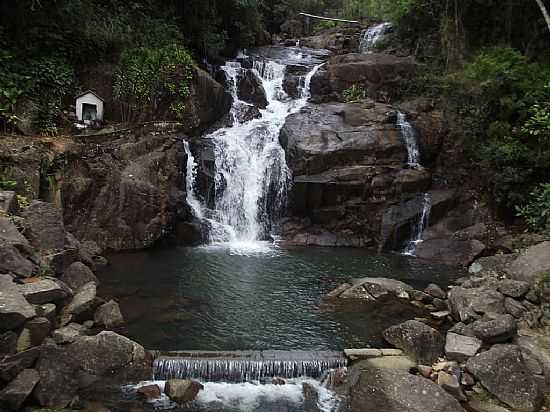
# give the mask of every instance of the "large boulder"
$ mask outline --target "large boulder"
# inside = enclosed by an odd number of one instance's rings
[[[439,386],[428,379],[413,375],[404,370],[369,368],[360,370],[353,370],[350,378],[351,382],[350,399],[347,411],[353,412],[376,411],[391,412],[464,412],[458,401]]]
[[[94,315],[94,322],[107,328],[110,329],[124,324],[124,319],[121,313],[118,303],[112,300],[100,306],[96,311]]]
[[[80,369],[89,374],[95,376],[101,376],[109,372],[128,366],[133,363],[142,361],[145,357],[145,351],[142,346],[123,336],[113,332],[108,331],[104,331],[95,336],[80,337],[72,344],[68,348],[69,353],[79,358],[78,364]]]
[[[3,390],[0,393],[0,405],[3,403],[14,411],[19,411],[23,403],[32,392],[39,380],[39,375],[37,371],[32,369],[25,369]]]
[[[211,77],[209,73],[197,67],[193,76],[190,88],[190,93],[186,103],[182,122],[185,126],[184,132],[192,134],[199,134],[226,114],[229,110],[231,106],[231,96],[226,91],[223,86]]]
[[[80,288],[75,294],[71,301],[63,308],[63,314],[70,315],[77,321],[90,319],[92,316],[95,309],[99,303],[96,297],[96,284],[93,282],[89,282]]]
[[[60,209],[53,204],[40,201],[32,201],[28,207],[22,212],[22,216],[25,217],[26,234],[34,247],[40,250],[59,250],[64,248],[65,232],[62,213]]]
[[[515,318],[508,314],[503,315],[495,314],[487,314],[481,319],[477,320],[471,325],[474,335],[483,341],[483,342],[491,344],[505,342],[511,339],[516,335],[517,327]]]
[[[19,336],[17,343],[17,350],[22,351],[31,348],[31,347],[41,345],[52,329],[52,324],[46,317],[37,317],[25,323],[24,327]]]
[[[459,362],[464,362],[471,357],[475,355],[481,349],[482,341],[475,337],[465,336],[451,332],[448,332],[446,336],[445,353],[449,360],[455,360]]]
[[[526,250],[514,261],[510,264],[507,270],[513,278],[531,283],[535,283],[544,273],[550,273],[550,240],[530,247]]]
[[[504,305],[505,298],[502,294],[489,287],[471,288],[455,287],[450,290],[448,297],[448,303],[451,313],[456,320],[466,322],[480,318],[485,313],[498,313],[502,314],[506,313]]]
[[[31,304],[39,305],[59,301],[68,297],[70,293],[66,287],[60,282],[56,280],[46,278],[35,282],[26,283],[18,286],[19,290]]]
[[[514,342],[520,349],[524,358],[529,357],[539,362],[542,367],[543,372],[547,384],[550,384],[550,337],[541,335],[542,336],[517,336],[514,341]]]
[[[263,109],[267,108],[268,102],[266,97],[266,93],[260,80],[252,70],[245,70],[238,78],[238,95],[240,99],[257,107]]]
[[[203,387],[200,383],[191,380],[171,379],[166,382],[164,390],[165,393],[170,399],[179,404],[183,404],[190,401],[194,400],[199,392]]]
[[[543,394],[541,388],[526,366],[519,348],[513,345],[495,345],[489,350],[469,359],[466,365],[466,369],[481,382],[484,387],[501,401],[515,409],[528,412],[539,410],[543,403]]]
[[[99,284],[98,280],[94,274],[89,267],[80,262],[75,262],[70,265],[60,279],[72,289],[75,290],[79,289],[87,283],[92,282]]]
[[[444,340],[442,336],[438,331],[423,323],[415,320],[410,320],[387,329],[383,333],[384,339],[394,346],[402,350],[408,355],[415,358],[420,364],[433,364],[443,354]]]
[[[149,246],[170,235],[179,216],[185,217],[185,176],[181,173],[185,168],[186,156],[181,138],[163,132],[153,135],[148,135],[130,140],[125,136],[119,139],[114,138],[101,144],[101,150],[97,151],[97,143],[84,143],[74,147],[74,152],[67,156],[67,165],[61,187],[65,223],[68,230],[78,238],[87,241],[94,241],[102,248],[117,250],[140,249]]]
[[[41,352],[41,348],[35,347],[4,358],[0,363],[0,380],[6,382],[13,380],[21,371],[32,367],[39,356]]]
[[[7,275],[0,275],[0,332],[4,332],[9,330],[14,329],[22,324],[27,320],[35,316],[36,314],[34,307],[27,301],[14,282],[11,276]]]
[[[486,250],[486,246],[478,240],[460,240],[449,238],[443,239],[428,239],[419,244],[416,249],[415,253],[417,257],[432,260],[437,260],[445,264],[452,266],[462,266],[467,267]]]
[[[0,245],[0,273],[10,273],[20,277],[31,277],[36,266],[32,263],[21,254],[20,251],[13,246],[5,245],[4,246]]]
[[[393,98],[398,97],[402,86],[411,80],[416,75],[417,65],[412,59],[394,56],[395,55],[374,53],[370,54],[351,53],[332,57],[321,73],[313,77],[311,89],[313,98],[323,100],[323,96],[320,92],[325,94],[334,93],[338,94],[355,85],[359,85],[365,89],[368,96],[375,99],[382,98]]]

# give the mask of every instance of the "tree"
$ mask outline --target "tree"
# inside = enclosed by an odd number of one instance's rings
[[[544,17],[549,30],[550,32],[550,15],[549,15],[545,5],[544,4],[542,0],[535,0],[537,3]]]

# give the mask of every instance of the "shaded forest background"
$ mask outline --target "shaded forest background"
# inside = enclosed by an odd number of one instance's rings
[[[392,21],[396,28],[394,36],[400,48],[424,64],[425,70],[408,93],[436,98],[450,122],[450,135],[462,153],[461,161],[469,166],[497,209],[507,217],[522,216],[533,229],[550,227],[550,34],[536,0],[135,0],[2,0],[0,4],[0,131],[11,132],[28,106],[35,108],[32,121],[38,133],[53,135],[59,134],[63,110],[72,105],[74,94],[86,88],[86,79],[101,76],[111,81],[105,91],[122,102],[128,121],[144,105],[153,104],[159,96],[170,95],[170,108],[176,117],[181,113],[194,67],[222,61],[235,55],[239,49],[266,44],[289,23],[301,24],[298,12],[304,12],[361,20],[365,25],[378,21]],[[322,23],[316,28],[329,28],[332,24]]]

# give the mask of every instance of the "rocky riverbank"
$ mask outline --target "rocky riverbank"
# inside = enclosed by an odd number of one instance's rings
[[[469,268],[470,276],[459,279],[447,292],[436,285],[430,285],[423,291],[415,290],[407,284],[395,280],[379,278],[356,279],[342,285],[325,297],[330,304],[353,301],[374,302],[386,296],[410,301],[413,305],[426,309],[429,315],[425,318],[416,318],[388,328],[383,334],[385,341],[404,352],[405,358],[383,357],[384,352],[377,349],[347,350],[346,354],[353,360],[348,375],[336,389],[346,397],[349,411],[361,411],[375,409],[386,411],[472,411],[477,412],[504,411],[539,411],[548,405],[545,400],[550,382],[550,339],[548,335],[550,320],[549,302],[550,242],[543,242],[514,255],[497,255],[476,260]]]

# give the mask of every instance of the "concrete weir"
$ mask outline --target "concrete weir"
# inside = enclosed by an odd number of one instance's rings
[[[177,379],[197,379],[209,381],[241,382],[250,381],[259,381],[274,377],[287,378],[309,377],[314,378],[320,378],[331,370],[346,367],[348,361],[343,352],[321,351],[270,351],[195,351],[151,352],[154,358],[153,368],[155,380]]]

